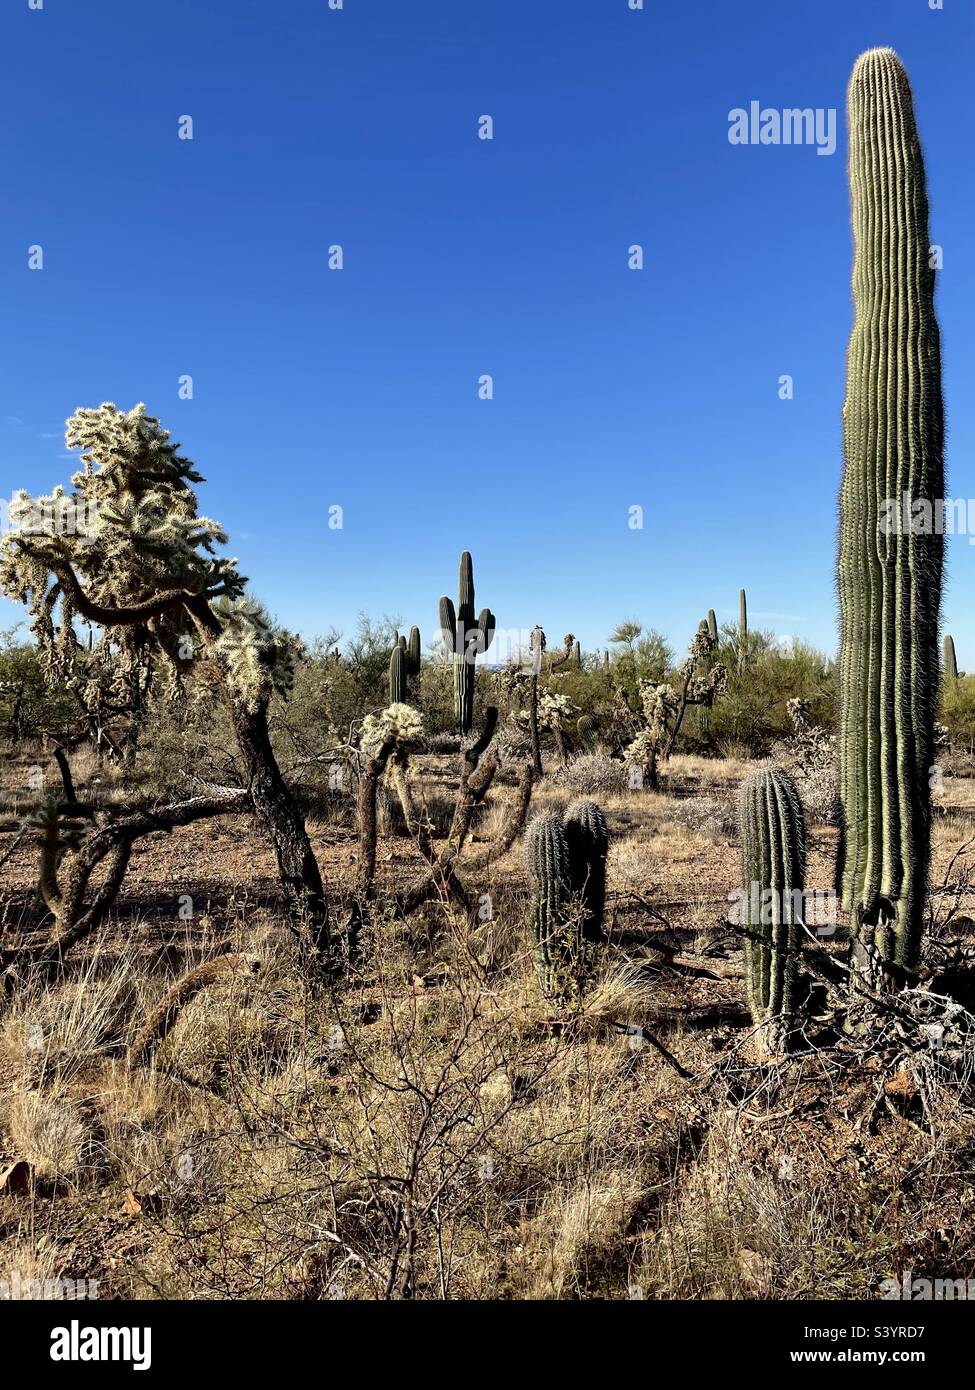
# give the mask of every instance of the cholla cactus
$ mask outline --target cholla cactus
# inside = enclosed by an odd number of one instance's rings
[[[393,703],[378,714],[367,715],[362,722],[360,742],[364,750],[374,753],[391,741],[396,750],[405,753],[415,751],[423,746],[424,736],[424,723],[422,714],[415,708],[404,703]]]
[[[304,655],[304,648],[298,636],[274,627],[262,606],[247,597],[233,601],[223,598],[215,608],[222,629],[214,645],[215,652],[222,660],[238,696],[249,710],[255,710],[275,693],[287,697],[293,689],[296,662]]]
[[[218,524],[199,514],[192,484],[202,479],[157,420],[140,404],[126,414],[111,403],[78,411],[67,421],[66,446],[81,449],[82,468],[72,476],[70,493],[59,487],[46,497],[32,498],[18,492],[10,512],[12,527],[0,541],[0,588],[30,610],[32,631],[49,666],[66,675],[77,647],[75,626],[78,621],[101,628],[102,637],[131,659],[144,660],[148,651],[176,666],[185,661],[180,652],[190,628],[181,598],[241,597],[246,582],[237,572],[235,560],[215,556],[215,547],[227,541]]]
[[[554,732],[563,732],[579,714],[579,709],[566,695],[545,689],[541,694],[539,700],[539,718],[542,726]]]
[[[675,683],[642,682],[640,690],[645,726],[627,748],[626,757],[631,766],[639,767],[651,787],[656,787],[658,763],[672,754],[688,705],[701,705],[709,709],[727,686],[727,671],[722,663],[709,664],[715,645],[707,621],[702,621],[682,665],[677,672]]]
[[[99,632],[98,647],[133,661],[166,663],[178,673],[202,652],[217,659],[226,675],[235,732],[253,802],[274,847],[292,926],[323,963],[329,955],[327,907],[320,872],[300,813],[278,769],[268,733],[266,703],[274,689],[288,689],[297,648],[295,638],[275,632],[257,605],[243,602],[246,580],[237,572],[236,561],[215,554],[227,538],[218,524],[199,514],[193,485],[203,479],[156,419],[141,404],[126,413],[109,403],[78,411],[67,421],[67,445],[81,450],[82,468],[73,475],[70,495],[61,490],[34,501],[42,516],[49,503],[56,515],[67,497],[76,517],[84,511],[85,527],[19,525],[31,507],[22,493],[15,509],[15,526],[0,541],[0,589],[29,608],[32,629],[48,668],[67,676],[78,652],[77,624]]]

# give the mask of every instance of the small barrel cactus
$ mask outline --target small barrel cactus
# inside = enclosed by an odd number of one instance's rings
[[[757,768],[742,783],[739,802],[742,880],[742,926],[764,940],[745,939],[747,1000],[755,1023],[764,1026],[767,1044],[775,1051],[784,1046],[795,1007],[798,960],[803,930],[802,921],[805,866],[805,830],[803,809],[796,786],[789,774],[778,768]]]

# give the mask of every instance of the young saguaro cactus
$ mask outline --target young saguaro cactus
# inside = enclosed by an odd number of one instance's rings
[[[560,817],[555,812],[535,817],[527,828],[524,841],[524,858],[531,899],[531,921],[534,961],[544,993],[551,998],[561,998],[564,992],[566,916],[571,904],[571,873],[568,840]]]
[[[764,940],[746,939],[744,944],[748,1004],[756,1024],[765,1026],[767,1042],[774,1050],[784,1045],[790,1016],[794,1013],[799,951],[802,939],[802,906],[805,870],[805,830],[803,810],[795,784],[788,774],[779,768],[758,768],[745,779],[739,793],[740,842],[742,877],[742,925]]]
[[[718,637],[718,629],[716,615],[714,609],[709,609],[706,621],[710,638],[713,643],[717,643]]]
[[[525,835],[524,854],[532,905],[533,954],[542,989],[549,998],[563,1005],[577,999],[592,985],[602,958],[605,940],[601,926],[605,900],[605,869],[608,840],[605,818],[596,803],[581,801],[572,804],[561,819],[556,813],[543,814],[530,823]]]
[[[841,630],[838,683],[840,788],[844,825],[837,874],[844,909],[850,913],[856,965],[882,977],[881,961],[911,969],[919,955],[930,853],[929,773],[934,760],[934,725],[939,685],[938,631],[943,569],[943,538],[937,525],[921,531],[901,522],[902,513],[934,516],[944,497],[944,436],[939,331],[934,308],[935,273],[931,261],[924,168],[907,73],[891,49],[874,49],[857,59],[848,89],[849,169],[855,252],[853,276],[854,321],[847,359],[847,391],[843,414],[845,463],[840,498],[838,578]]]
[[[581,799],[571,802],[564,815],[563,824],[569,851],[571,890],[579,895],[584,908],[582,931],[586,941],[601,942],[604,938],[602,925],[605,908],[606,882],[606,865],[609,842],[608,828],[604,813],[595,802]]]
[[[461,733],[469,733],[472,727],[475,686],[475,660],[489,648],[494,635],[496,620],[490,609],[483,608],[475,621],[475,594],[471,554],[465,551],[460,558],[458,601],[456,611],[451,600],[445,596],[440,599],[440,622],[443,638],[454,665],[454,700],[455,716]]]
[[[748,630],[746,590],[742,588],[739,593],[739,630],[738,634],[739,670],[743,670],[747,659]]]

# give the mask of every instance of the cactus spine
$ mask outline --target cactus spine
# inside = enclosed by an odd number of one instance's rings
[[[743,781],[739,797],[740,842],[742,875],[742,926],[765,939],[761,942],[747,938],[744,945],[748,1002],[755,1024],[765,1026],[767,1043],[776,1051],[784,1045],[790,1015],[794,1012],[797,974],[797,957],[802,938],[802,896],[805,872],[805,830],[802,806],[793,778],[779,768],[757,768]]]
[[[837,880],[854,935],[854,959],[862,968],[876,970],[876,958],[910,969],[918,958],[930,854],[929,770],[933,762],[934,724],[938,687],[938,629],[943,567],[943,539],[934,525],[923,535],[899,524],[900,508],[934,513],[944,495],[944,439],[939,332],[934,310],[935,274],[930,262],[925,176],[907,74],[893,51],[876,49],[858,58],[848,90],[849,165],[855,250],[853,281],[854,321],[848,354],[838,572],[841,620],[839,672],[839,757],[843,828]]]
[[[454,665],[454,700],[455,716],[461,733],[469,733],[472,727],[475,686],[476,657],[487,650],[493,638],[496,622],[490,609],[484,608],[475,620],[475,598],[472,559],[466,550],[460,558],[458,601],[456,611],[451,600],[445,596],[440,599],[440,625],[446,647]]]
[[[944,640],[944,648],[943,675],[945,681],[952,681],[958,679],[958,671],[954,643],[951,635],[945,635]]]

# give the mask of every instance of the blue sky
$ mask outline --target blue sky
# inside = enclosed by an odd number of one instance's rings
[[[973,495],[975,288],[971,191],[975,12],[966,0],[804,0],[646,0],[643,12],[620,0],[346,0],[340,12],[320,0],[74,0],[3,0],[2,120],[0,493],[48,490],[73,470],[63,448],[63,420],[78,405],[148,403],[202,469],[201,510],[222,521],[253,588],[281,621],[311,636],[332,626],[349,631],[359,610],[398,614],[432,638],[440,593],[454,593],[459,550],[473,551],[478,603],[491,605],[501,626],[571,630],[595,648],[619,619],[635,615],[683,647],[708,606],[729,621],[746,586],[752,624],[835,647],[834,546],[851,252],[845,168],[844,89],[856,54],[878,44],[895,46],[911,73],[928,170],[933,241],[945,247],[938,302],[944,342],[950,496]],[[837,108],[840,148],[731,146],[727,113],[755,99],[764,106]],[[975,545],[951,540],[945,616],[962,668],[975,669]],[[628,270],[627,247],[645,247],[645,270]],[[27,270],[27,247],[44,246],[44,270]],[[329,245],[342,244],[345,269],[328,270]],[[478,400],[478,377],[493,375],[494,400]],[[494,141],[476,138],[482,114],[494,117]],[[194,140],[178,140],[179,117],[193,116]],[[781,374],[794,377],[794,400],[778,399]],[[193,375],[194,399],[177,398],[181,375]],[[343,506],[344,529],[328,529],[328,508]],[[630,506],[644,507],[643,530],[628,527]],[[20,613],[0,601],[0,626]]]

